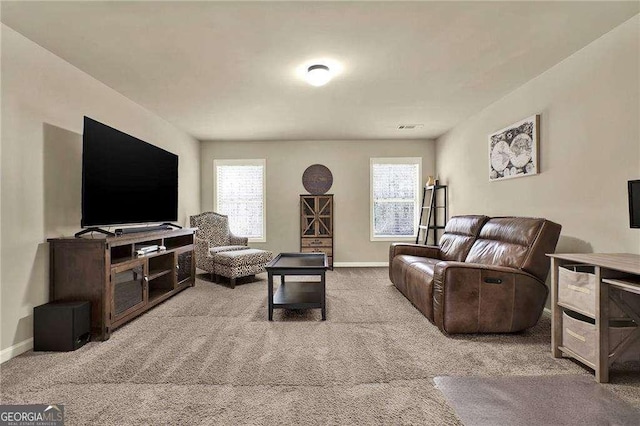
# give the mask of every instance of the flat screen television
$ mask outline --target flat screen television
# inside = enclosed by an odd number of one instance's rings
[[[84,119],[82,166],[82,210],[81,227],[90,227],[123,224],[158,223],[176,221],[178,208],[178,156],[85,116]]]
[[[629,206],[630,228],[640,228],[640,180],[632,180],[628,182],[628,190]]]

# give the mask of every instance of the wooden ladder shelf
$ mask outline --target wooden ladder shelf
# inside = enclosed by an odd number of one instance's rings
[[[431,230],[433,231],[433,243],[435,246],[438,242],[438,230],[443,231],[445,227],[448,216],[448,208],[447,185],[431,185],[424,187],[418,230],[416,237],[416,244],[420,244],[422,234],[423,237],[422,244],[428,244],[429,235]],[[443,214],[439,215],[437,210],[443,210]],[[429,204],[427,205],[427,199],[429,199]],[[438,222],[442,219],[442,223]]]

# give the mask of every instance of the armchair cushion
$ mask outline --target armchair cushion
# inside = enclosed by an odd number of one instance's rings
[[[236,251],[243,250],[247,250],[250,248],[244,245],[230,245],[228,246],[222,246],[210,247],[208,251],[210,256],[212,256],[217,253],[221,252]]]

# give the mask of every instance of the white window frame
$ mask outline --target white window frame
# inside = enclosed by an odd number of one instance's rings
[[[419,228],[419,217],[421,208],[420,199],[420,190],[422,186],[422,157],[382,157],[380,158],[370,158],[370,241],[415,241]],[[416,182],[415,197],[413,201],[415,206],[414,229],[415,233],[411,236],[378,236],[374,235],[374,203],[373,164],[418,164],[418,172]]]
[[[262,222],[262,236],[258,238],[249,238],[248,242],[266,242],[266,159],[214,159],[213,174],[213,187],[214,211],[218,212],[219,210],[217,192],[218,166],[262,166],[263,176],[262,199],[263,197]],[[243,235],[237,235],[241,237]]]

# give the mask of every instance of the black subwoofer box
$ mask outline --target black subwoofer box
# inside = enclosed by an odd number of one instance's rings
[[[34,308],[34,351],[74,351],[89,341],[91,320],[90,301],[75,301],[73,302],[51,302]]]

